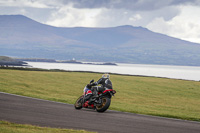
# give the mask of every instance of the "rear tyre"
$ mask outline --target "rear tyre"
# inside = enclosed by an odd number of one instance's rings
[[[76,101],[74,105],[75,109],[81,109],[82,107],[83,100],[83,96],[82,96],[80,97],[76,100]]]
[[[109,107],[111,102],[111,99],[107,97],[103,97],[102,100],[102,104],[101,105],[97,105],[96,108],[97,113],[98,112],[102,112],[106,111]]]

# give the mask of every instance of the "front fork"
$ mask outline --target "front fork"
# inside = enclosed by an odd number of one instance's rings
[[[85,93],[84,93],[82,101],[82,107],[84,107],[85,101]]]

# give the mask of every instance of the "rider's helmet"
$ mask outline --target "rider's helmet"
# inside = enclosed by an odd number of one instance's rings
[[[104,74],[103,73],[102,78],[110,78],[110,75],[108,74]]]

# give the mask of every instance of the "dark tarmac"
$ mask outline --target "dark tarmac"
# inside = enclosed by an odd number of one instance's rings
[[[0,92],[0,120],[3,120],[21,124],[28,124],[46,127],[66,128],[71,129],[81,129],[89,131],[95,131],[101,133],[200,133],[200,122],[187,121],[183,120],[174,119],[158,117],[145,115],[141,115],[129,113],[125,113],[116,111],[109,110],[103,113],[99,113],[94,110],[85,109],[79,110],[74,109],[73,105],[43,100],[32,98],[14,95]]]

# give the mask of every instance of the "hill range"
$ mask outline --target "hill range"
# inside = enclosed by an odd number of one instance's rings
[[[71,27],[73,28],[59,27],[55,27],[43,24],[21,15],[0,15],[0,56],[8,56],[22,58],[43,58],[61,60],[68,60],[74,58],[81,61],[108,62],[146,64],[178,65],[200,66],[200,44],[182,40],[162,34],[156,33],[142,27],[135,27],[127,25],[115,27],[103,28]]]

